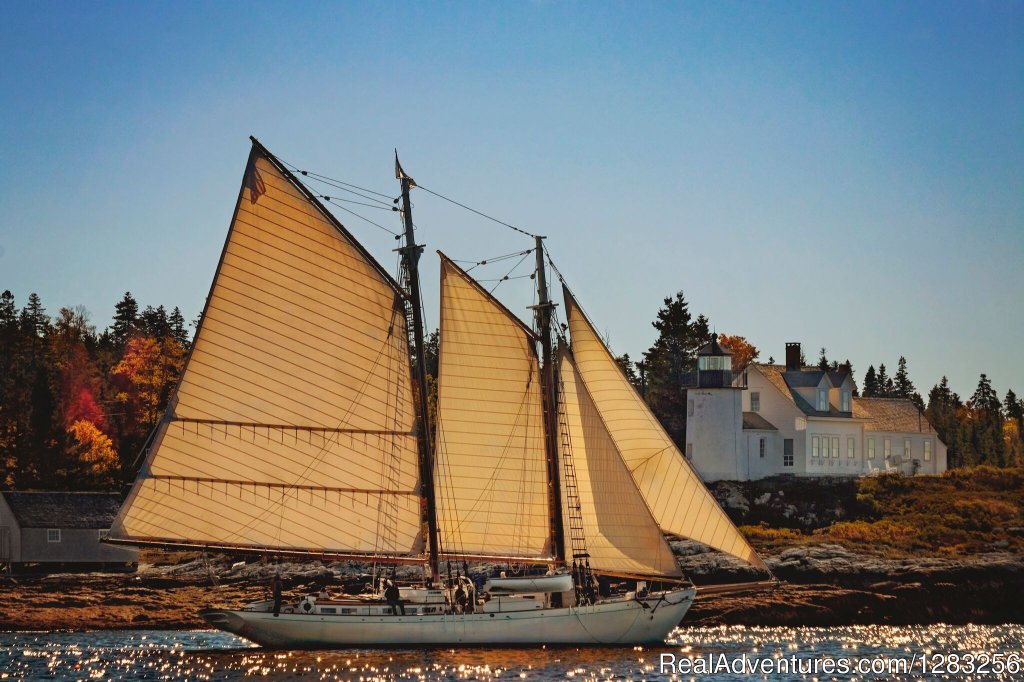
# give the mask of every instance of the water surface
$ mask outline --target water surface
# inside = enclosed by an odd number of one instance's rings
[[[798,680],[906,679],[911,680],[1024,680],[1024,660],[1015,673],[996,674],[991,663],[985,675],[963,671],[969,654],[977,667],[985,658],[979,655],[996,653],[1023,658],[1024,626],[934,626],[910,627],[866,626],[835,628],[768,628],[734,627],[676,629],[665,645],[654,647],[548,647],[489,649],[417,649],[313,651],[266,651],[229,634],[213,631],[113,631],[45,633],[0,633],[0,680],[231,680],[254,677],[270,680],[469,680],[479,679],[570,680],[745,680],[749,679]],[[661,674],[659,667],[663,660],[690,658],[691,667],[699,659],[717,665],[736,665],[736,659],[756,665],[767,659],[796,661],[796,669],[764,675],[718,669],[714,674]],[[838,659],[878,661],[918,658],[911,672],[860,675],[809,673],[805,667],[827,659]],[[921,673],[922,653],[933,662],[945,661],[947,671]],[[961,670],[952,674],[950,653],[961,657]]]

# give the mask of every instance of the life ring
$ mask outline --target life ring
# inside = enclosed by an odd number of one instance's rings
[[[302,605],[302,609],[306,612],[310,612],[313,608],[313,604],[309,601],[304,601]]]

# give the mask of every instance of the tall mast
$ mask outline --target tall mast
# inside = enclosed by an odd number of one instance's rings
[[[535,237],[535,249],[538,295],[538,304],[535,308],[538,330],[541,342],[541,380],[545,426],[545,444],[547,456],[547,468],[549,487],[549,507],[552,553],[556,560],[563,560],[565,556],[565,544],[564,529],[561,508],[561,495],[556,435],[558,431],[557,410],[558,403],[557,386],[552,359],[551,324],[551,316],[554,305],[549,299],[544,261],[543,235]]]
[[[418,272],[418,262],[424,247],[415,243],[413,222],[411,213],[410,188],[416,186],[414,180],[405,174],[395,153],[396,176],[401,182],[402,211],[405,230],[403,247],[399,249],[408,278],[408,304],[411,308],[416,362],[420,427],[419,434],[421,493],[425,503],[425,511],[431,579],[435,585],[439,582],[438,549],[438,531],[434,485],[434,471],[433,444],[428,415],[428,405],[422,305]]]

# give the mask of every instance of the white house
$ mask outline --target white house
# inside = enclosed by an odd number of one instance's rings
[[[731,356],[715,341],[701,349],[696,385],[688,390],[687,407],[686,454],[705,480],[748,480],[786,474],[802,476],[855,476],[893,469],[909,475],[941,472],[946,470],[946,447],[918,407],[910,399],[854,398],[855,381],[845,370],[827,371],[800,365],[800,343],[786,344],[786,365],[753,364],[731,382],[725,380],[724,371],[731,373]]]

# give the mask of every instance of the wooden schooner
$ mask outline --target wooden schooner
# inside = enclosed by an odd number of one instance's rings
[[[531,328],[442,253],[439,368],[435,434],[430,432],[418,263],[424,247],[414,242],[409,194],[416,185],[397,165],[404,232],[400,274],[394,279],[285,165],[254,139],[225,245],[184,372],[148,449],[139,475],[111,530],[109,541],[136,545],[282,557],[424,565],[422,584],[401,587],[402,614],[379,580],[367,594],[277,604],[259,601],[236,610],[207,610],[202,617],[217,627],[270,647],[542,643],[615,644],[661,641],[678,624],[695,597],[662,533],[691,538],[764,569],[764,564],[728,518],[631,385],[570,292],[563,288],[569,340],[553,338],[542,238],[536,238],[538,299]],[[534,575],[491,577],[484,586],[469,580],[469,562],[548,566]]]

